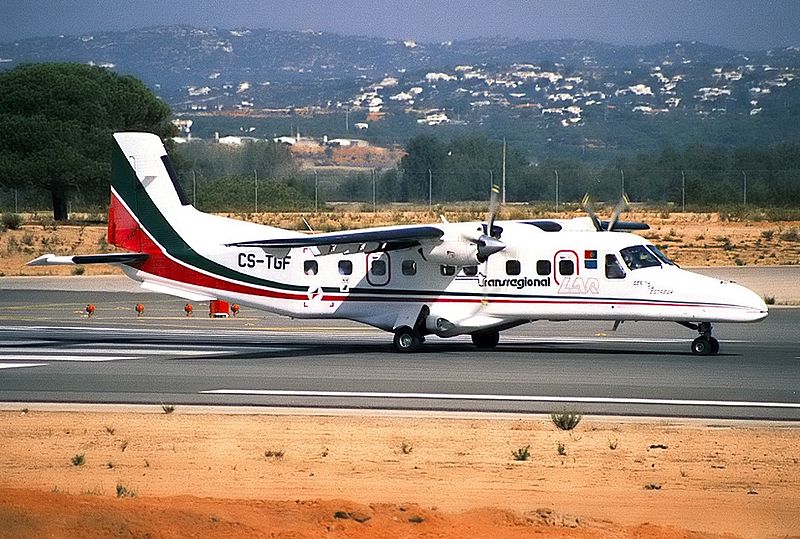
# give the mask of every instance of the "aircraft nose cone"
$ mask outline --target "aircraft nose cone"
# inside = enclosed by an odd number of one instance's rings
[[[502,250],[506,247],[505,243],[484,233],[479,239],[477,243],[477,249],[478,259],[481,261],[485,261],[489,256]]]
[[[768,315],[769,310],[763,298],[751,290],[745,287],[737,285],[739,294],[739,301],[742,306],[746,307],[751,315],[753,320],[760,320],[764,318]]]

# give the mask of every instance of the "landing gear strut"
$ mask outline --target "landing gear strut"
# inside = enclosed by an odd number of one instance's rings
[[[705,322],[694,325],[695,324],[683,324],[692,329],[696,329],[701,335],[692,342],[691,349],[692,353],[696,355],[714,355],[718,354],[720,346],[718,340],[711,336],[712,327],[710,323]]]

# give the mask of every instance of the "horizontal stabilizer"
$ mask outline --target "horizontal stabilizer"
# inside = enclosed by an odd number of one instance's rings
[[[257,247],[267,249],[286,249],[306,247],[320,247],[320,254],[345,254],[355,252],[371,252],[393,250],[412,247],[419,245],[421,241],[440,239],[445,232],[437,227],[429,226],[404,226],[402,227],[387,227],[373,230],[346,232],[338,232],[306,235],[302,237],[283,238],[249,241],[225,244],[229,247]]]
[[[41,266],[91,264],[128,264],[136,262],[144,262],[149,256],[143,253],[105,253],[103,254],[81,255],[74,255],[60,256],[52,254],[43,255],[27,263],[26,266]]]

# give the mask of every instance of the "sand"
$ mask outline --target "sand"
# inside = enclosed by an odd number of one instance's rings
[[[692,420],[584,418],[574,431],[559,431],[547,417],[419,414],[308,412],[197,409],[183,406],[168,415],[159,406],[91,411],[48,411],[46,406],[0,410],[0,538],[7,537],[554,537],[676,538],[683,537],[800,538],[800,425]],[[529,460],[515,460],[513,452],[529,447]],[[84,464],[74,465],[70,460],[83,454]],[[118,488],[136,496],[119,496]]]

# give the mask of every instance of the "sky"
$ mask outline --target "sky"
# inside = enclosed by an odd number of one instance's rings
[[[578,38],[617,44],[641,45],[671,41],[695,40],[741,50],[751,50],[800,45],[800,0],[410,0],[129,0],[0,0],[0,42],[40,36],[89,34],[97,32],[173,24],[227,28],[266,28],[284,30],[313,30],[430,42],[497,36],[536,39]]]

